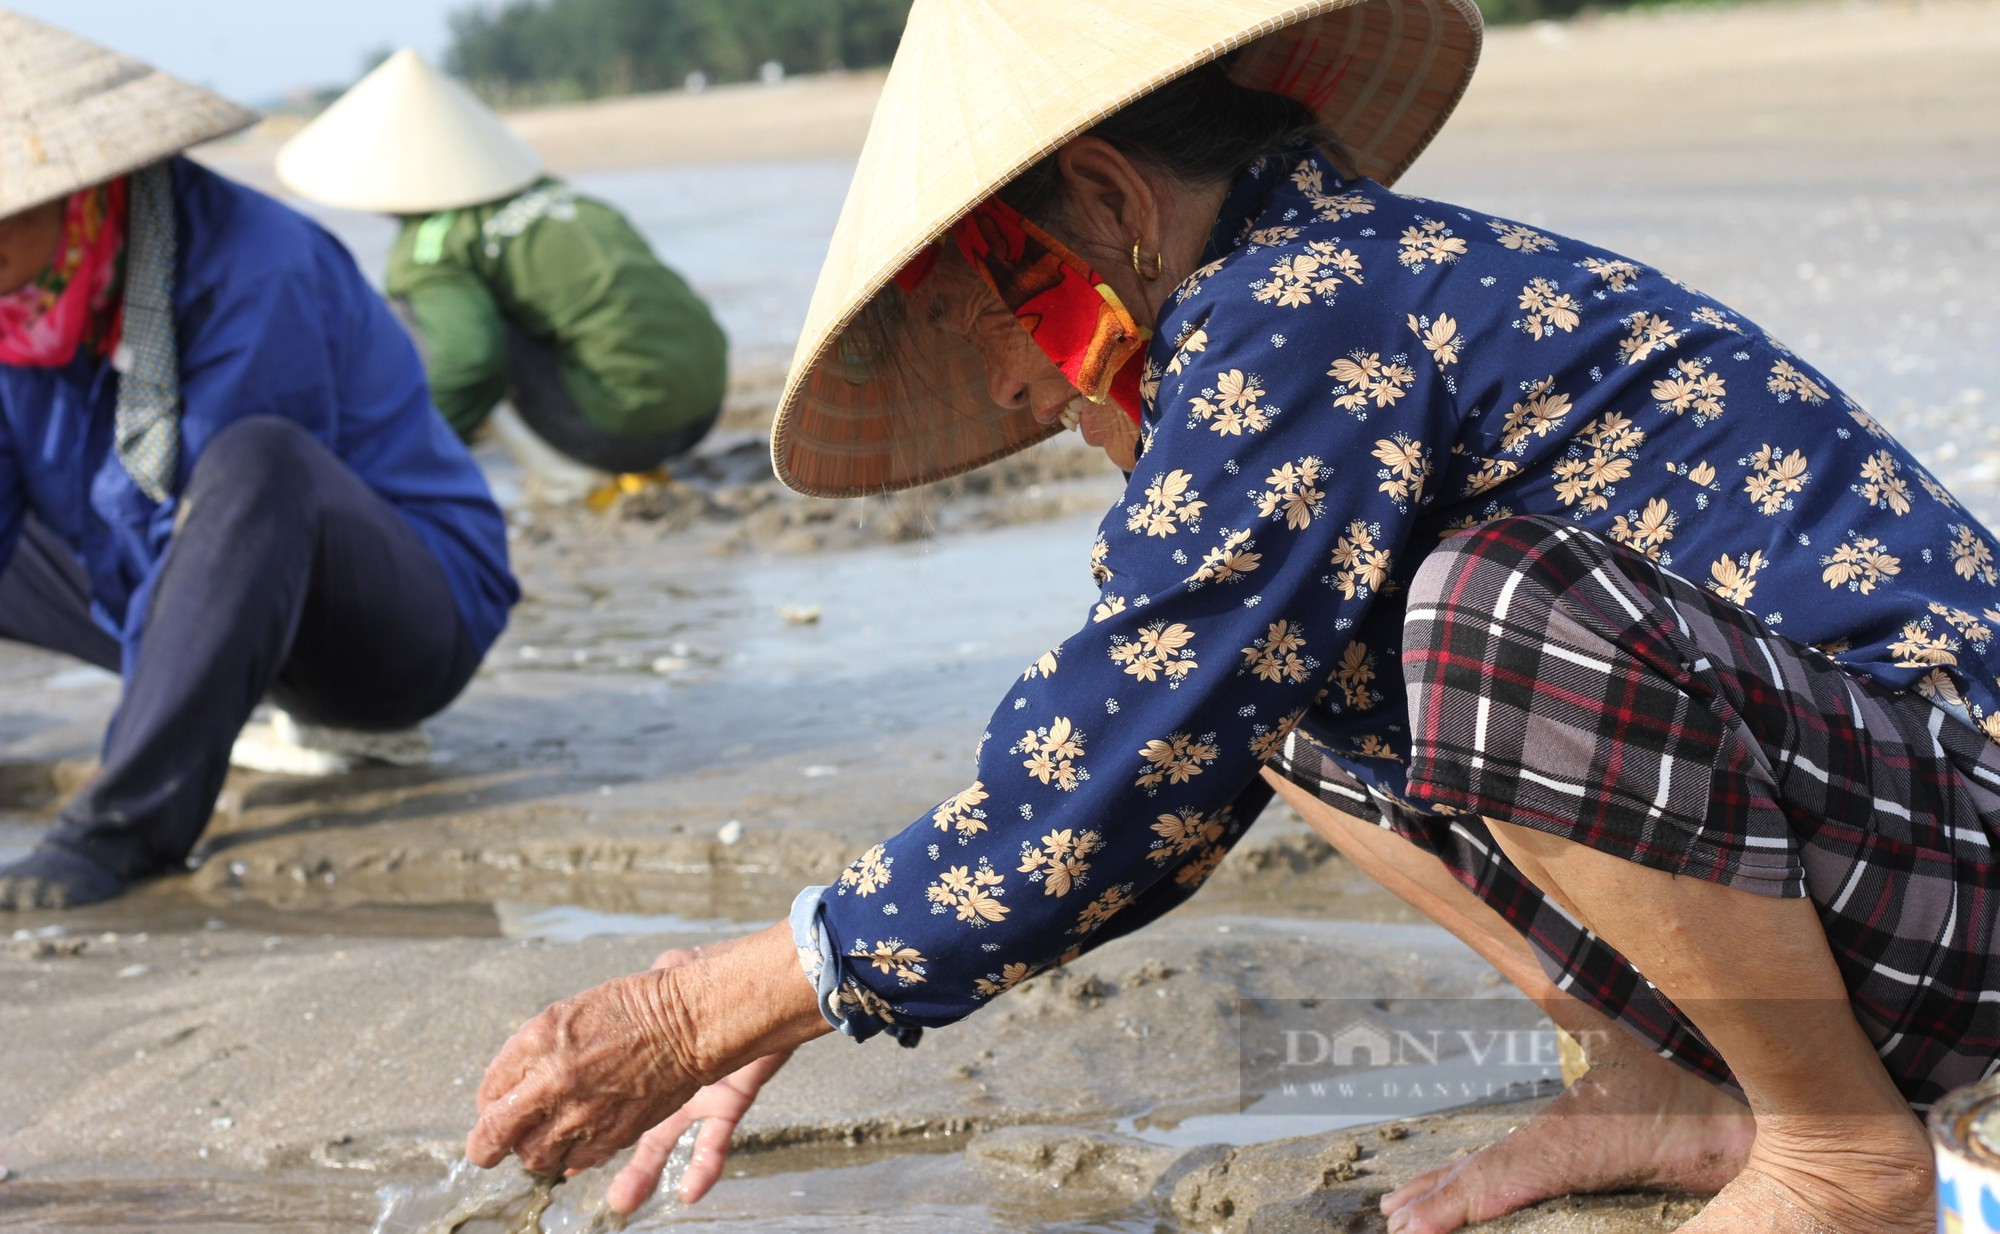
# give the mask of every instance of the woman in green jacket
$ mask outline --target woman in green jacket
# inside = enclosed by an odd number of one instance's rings
[[[726,338],[707,306],[680,276],[660,262],[638,231],[616,210],[542,174],[540,158],[462,87],[407,49],[390,58],[293,139],[278,156],[279,177],[299,195],[332,206],[385,211],[402,217],[384,285],[419,339],[435,402],[461,437],[471,438],[506,396],[537,436],[577,463],[611,473],[645,471],[693,447],[715,423],[726,387]]]

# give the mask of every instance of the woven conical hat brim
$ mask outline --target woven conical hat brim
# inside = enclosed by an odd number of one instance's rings
[[[518,192],[541,177],[542,158],[466,88],[408,48],[393,54],[286,143],[277,156],[276,171],[281,182],[301,197],[333,207],[399,214],[422,214],[495,200]]]
[[[1343,170],[1391,184],[1415,161],[1461,97],[1478,59],[1482,27],[1472,0],[1145,0],[917,0],[887,81],[819,280],[773,431],[772,453],[777,476],[796,491],[829,498],[887,492],[941,479],[996,460],[1061,431],[1035,422],[1030,409],[1003,409],[991,400],[980,358],[963,337],[910,324],[882,357],[860,363],[840,335],[910,259],[1017,174],[1128,103],[1206,62],[1244,47],[1231,75],[1244,85],[1314,97],[1318,113],[1351,157]]]
[[[162,160],[199,143],[234,133],[256,122],[257,115],[221,97],[75,35],[10,10],[0,9],[0,219]]]

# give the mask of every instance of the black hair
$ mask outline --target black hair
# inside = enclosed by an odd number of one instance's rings
[[[1208,63],[1143,96],[1086,131],[1086,135],[1102,139],[1121,152],[1185,184],[1204,186],[1233,182],[1244,171],[1267,158],[1312,146],[1338,152],[1337,143],[1312,110],[1289,96],[1242,86],[1229,77],[1230,57]],[[998,193],[1006,204],[1045,225],[1060,216],[1067,191],[1056,155],[1051,154],[1021,174]]]

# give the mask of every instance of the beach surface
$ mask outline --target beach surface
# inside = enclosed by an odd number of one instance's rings
[[[662,947],[710,940],[778,919],[795,893],[962,786],[988,713],[1010,680],[1087,613],[1090,528],[1121,491],[1117,474],[1070,439],[917,495],[844,504],[796,498],[771,481],[762,438],[784,359],[777,338],[739,367],[726,425],[668,484],[595,511],[527,503],[504,456],[482,450],[510,510],[523,605],[466,697],[432,724],[436,764],[313,781],[234,773],[193,869],[107,907],[0,919],[0,1230],[355,1230],[373,1221],[379,1189],[440,1179],[470,1123],[477,1076],[513,1027],[551,1000],[649,962]],[[1186,910],[1021,989],[913,1051],[828,1039],[804,1048],[744,1124],[733,1177],[680,1221],[720,1230],[1381,1230],[1374,1199],[1412,1174],[1493,1139],[1533,1111],[1526,1102],[1431,1114],[1460,1100],[1443,1086],[1398,1117],[1282,1102],[1274,1073],[1242,1062],[1254,1017],[1316,999],[1324,1025],[1407,1029],[1444,1002],[1510,1023],[1523,1007],[1485,964],[1336,858],[1294,816],[1274,808]],[[1493,32],[1463,110],[1402,186],[1623,250],[1708,290],[1784,338],[1890,426],[1989,527],[2000,521],[2000,74],[2000,4],[1953,2],[1676,9]],[[776,163],[825,169],[856,156],[881,77],[853,75],[544,109],[512,118],[558,170],[632,188],[656,173],[746,183]],[[0,644],[0,854],[23,851],[85,776],[118,682],[53,656]],[[1669,1231],[1699,1208],[1684,1198],[1639,1194],[1546,1202],[1484,1230]],[[202,153],[228,172],[268,186],[276,125]],[[822,245],[837,202],[812,199],[810,211]]]

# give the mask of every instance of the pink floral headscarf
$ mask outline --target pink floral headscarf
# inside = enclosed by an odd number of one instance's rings
[[[122,178],[74,193],[66,200],[60,245],[54,262],[47,270],[17,290],[0,297],[0,365],[59,367],[69,364],[82,344],[99,357],[109,355],[117,344],[122,323],[121,294],[126,237],[127,179]]]

